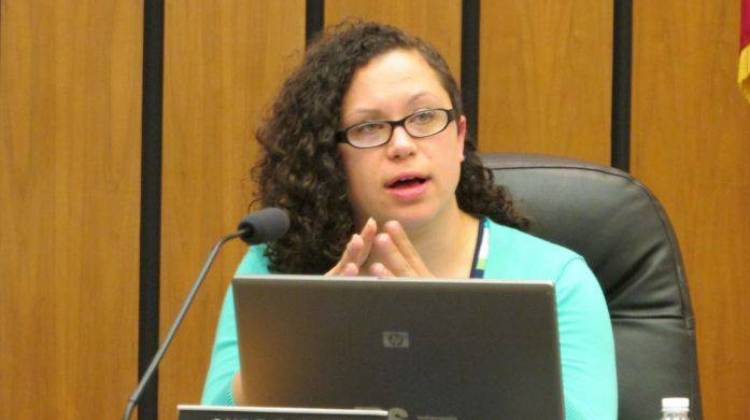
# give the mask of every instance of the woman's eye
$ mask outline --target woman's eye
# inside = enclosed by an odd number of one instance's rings
[[[380,131],[380,124],[371,123],[368,123],[357,126],[352,130],[354,135],[365,135],[374,133]]]
[[[429,110],[431,111],[424,111],[416,114],[410,119],[414,122],[419,123],[424,123],[431,122],[435,117],[435,111]]]

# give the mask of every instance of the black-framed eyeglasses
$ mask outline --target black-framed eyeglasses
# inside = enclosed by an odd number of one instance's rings
[[[455,118],[454,109],[424,109],[409,115],[398,121],[369,121],[348,127],[336,133],[338,142],[347,143],[356,148],[366,149],[380,146],[389,142],[395,127],[401,126],[412,138],[423,138],[435,135],[443,131]]]

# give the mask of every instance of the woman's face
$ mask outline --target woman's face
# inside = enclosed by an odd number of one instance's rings
[[[360,226],[371,216],[378,221],[397,220],[408,229],[421,227],[428,222],[444,219],[458,210],[455,193],[459,181],[466,127],[465,117],[460,116],[439,133],[425,138],[412,138],[403,127],[394,127],[389,143],[370,149],[358,149],[342,142],[338,147],[347,173],[349,199],[353,209],[356,225]],[[417,51],[397,49],[378,56],[354,73],[351,85],[342,102],[340,129],[375,120],[399,120],[420,110],[452,108],[449,95],[442,86],[436,73]]]

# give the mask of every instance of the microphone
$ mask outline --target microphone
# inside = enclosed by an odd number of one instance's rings
[[[287,213],[283,210],[272,206],[250,214],[241,221],[238,226],[238,230],[243,232],[239,237],[249,245],[261,243],[280,238],[285,234],[289,227],[289,219]]]
[[[288,215],[283,209],[269,207],[250,214],[241,221],[236,232],[222,237],[211,250],[199,274],[183,304],[175,320],[169,330],[165,338],[142,377],[138,385],[129,399],[122,420],[129,420],[135,407],[139,400],[145,388],[149,383],[187,312],[196,294],[221,247],[227,242],[238,237],[249,244],[256,244],[277,239],[283,236],[289,228],[289,220]]]

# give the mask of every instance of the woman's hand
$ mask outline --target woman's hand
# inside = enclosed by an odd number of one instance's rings
[[[234,377],[232,383],[232,396],[234,405],[241,406],[249,404],[246,397],[244,394],[240,372],[237,372]]]
[[[389,221],[384,224],[384,232],[377,234],[374,238],[370,256],[369,273],[378,277],[433,277],[432,273],[427,268],[418,252],[414,247],[400,223],[396,221]]]
[[[373,240],[377,232],[377,223],[370,217],[359,234],[354,234],[348,243],[338,263],[324,275],[329,276],[355,276],[360,274],[363,265],[367,259],[371,251]]]
[[[377,234],[377,224],[373,219],[369,219],[359,234],[354,234],[348,243],[338,263],[324,275],[331,276],[354,276],[366,273],[378,277],[433,277],[432,273],[428,270],[421,257],[414,247],[400,223],[396,221],[388,221],[383,225],[384,232]]]

